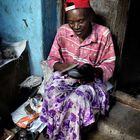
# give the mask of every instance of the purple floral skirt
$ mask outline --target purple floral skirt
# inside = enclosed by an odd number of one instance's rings
[[[40,116],[41,121],[47,124],[46,133],[47,134],[48,134],[50,140],[79,140],[80,138],[80,129],[85,126],[87,126],[95,122],[95,118],[94,113],[96,111],[100,111],[103,115],[107,109],[108,110],[109,106],[108,101],[108,93],[106,92],[106,88],[103,83],[99,79],[94,82],[89,84],[79,85],[75,86],[76,80],[73,79],[66,76],[62,76],[59,72],[55,72],[49,81],[46,83],[45,88],[45,93],[44,98],[41,115]]]

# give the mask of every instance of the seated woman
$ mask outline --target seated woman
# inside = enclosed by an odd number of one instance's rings
[[[40,118],[43,122],[47,124],[46,130],[46,134],[48,135],[50,140],[80,140],[80,129],[91,124],[95,122],[95,112],[100,111],[103,115],[107,111],[109,107],[109,103],[108,94],[106,90],[105,82],[110,79],[113,73],[115,64],[115,58],[114,47],[112,39],[111,34],[108,28],[98,24],[94,23],[93,18],[95,15],[90,5],[89,0],[66,0],[65,5],[65,9],[68,23],[61,26],[58,31],[55,38],[47,61],[49,66],[54,72],[51,78],[47,82],[45,86],[45,93],[42,111]],[[69,72],[67,68],[75,66],[76,67]]]

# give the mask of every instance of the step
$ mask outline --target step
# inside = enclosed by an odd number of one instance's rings
[[[113,92],[111,95],[116,98],[116,100],[122,103],[130,106],[140,111],[140,94],[135,97],[133,97],[133,96],[121,91],[117,90],[118,91]]]

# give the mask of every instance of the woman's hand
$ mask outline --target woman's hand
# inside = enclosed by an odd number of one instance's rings
[[[58,62],[54,64],[54,71],[62,71],[67,68],[71,66],[72,65],[74,64],[68,63],[60,63]]]

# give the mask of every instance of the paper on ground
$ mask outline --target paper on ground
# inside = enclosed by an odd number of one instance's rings
[[[25,110],[25,106],[29,104],[31,102],[28,100],[13,112],[11,114],[13,121],[15,124],[22,118],[26,116],[28,116],[28,115]],[[32,132],[40,132],[47,126],[42,122],[41,122],[40,118],[37,118],[37,119],[33,121],[30,125],[31,126],[28,130]]]

